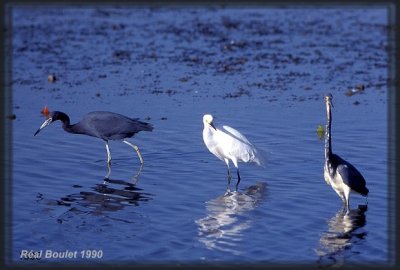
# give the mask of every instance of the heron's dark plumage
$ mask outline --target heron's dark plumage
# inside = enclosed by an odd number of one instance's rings
[[[327,120],[325,136],[325,154],[324,177],[326,182],[331,185],[335,192],[339,195],[346,205],[348,210],[350,210],[349,203],[350,192],[356,192],[364,196],[368,195],[369,191],[366,186],[366,182],[364,178],[358,170],[354,166],[337,155],[332,153],[331,136],[331,129],[332,115],[331,111],[332,103],[332,95],[328,93],[325,97],[327,116]]]
[[[70,125],[70,119],[65,113],[57,111],[53,111],[50,116],[53,118],[53,122],[60,119],[63,123],[63,128],[68,132],[78,134],[83,134],[100,138],[104,140],[119,140],[131,137],[135,134],[141,131],[152,131],[153,127],[151,124],[140,121],[136,118],[130,118],[120,114],[104,111],[96,111],[86,114],[80,122]]]
[[[91,112],[85,115],[80,122],[72,125],[70,123],[70,119],[68,115],[59,111],[54,111],[47,114],[47,118],[40,127],[34,134],[35,137],[45,127],[58,120],[62,122],[62,126],[65,131],[74,134],[81,134],[96,137],[101,139],[105,142],[107,153],[107,163],[111,165],[111,156],[108,143],[109,140],[121,140],[135,149],[142,164],[144,163],[143,159],[139,150],[139,147],[127,141],[126,138],[130,138],[140,131],[152,131],[153,127],[151,124],[137,120],[139,118],[130,118],[120,114],[106,111],[97,111]],[[106,177],[109,178],[110,170]]]
[[[352,191],[356,192],[364,196],[367,196],[369,191],[366,187],[366,182],[364,178],[360,172],[351,164],[343,159],[339,156],[335,154],[331,154],[329,160],[332,171],[332,178],[335,174],[339,173],[345,184],[350,187]]]

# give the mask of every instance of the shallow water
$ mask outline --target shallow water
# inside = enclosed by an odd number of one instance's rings
[[[12,215],[10,263],[24,264],[53,262],[112,263],[193,263],[212,262],[235,263],[307,263],[315,265],[339,265],[351,263],[385,264],[390,262],[388,211],[388,70],[388,10],[384,8],[339,8],[322,9],[306,8],[278,9],[274,8],[168,7],[137,8],[133,6],[116,8],[100,6],[81,8],[47,6],[43,7],[18,6],[11,9],[12,33],[12,112],[17,117],[12,122]],[[109,182],[104,180],[107,170],[105,144],[97,138],[67,134],[58,122],[33,136],[44,119],[39,112],[46,103],[50,110],[65,111],[75,123],[88,111],[107,110],[142,119],[155,125],[153,132],[141,132],[130,140],[140,147],[145,163],[142,169],[133,148],[119,142],[109,142],[113,163]],[[267,155],[267,168],[240,164],[242,180],[238,192],[230,196],[224,196],[227,181],[225,164],[207,151],[202,139],[202,115],[212,112],[218,124],[226,124],[236,128]],[[324,141],[318,137],[316,130],[319,124],[325,125],[325,107],[322,95],[330,91],[334,97],[332,133],[333,150],[358,168],[365,178],[370,192],[367,209],[357,209],[367,201],[356,195],[351,196],[352,214],[344,216],[341,200],[323,179]],[[83,251],[102,250],[102,258],[20,260],[21,250]],[[349,97],[347,91],[362,83],[366,89]],[[47,81],[47,74],[55,74],[57,80],[52,84]]]

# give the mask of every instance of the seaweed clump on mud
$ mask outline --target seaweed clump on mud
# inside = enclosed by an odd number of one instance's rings
[[[236,91],[232,93],[228,93],[222,97],[224,98],[222,99],[233,98],[238,98],[244,96],[252,97],[251,96],[251,92],[248,90],[246,90],[242,88],[241,88]]]

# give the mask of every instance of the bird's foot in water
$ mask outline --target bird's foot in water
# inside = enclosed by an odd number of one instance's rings
[[[105,175],[103,180],[106,182],[109,182],[110,178],[109,179],[110,174],[109,172],[106,176]]]
[[[233,192],[229,189],[227,189],[224,195],[224,197],[229,196],[230,196],[235,192]]]

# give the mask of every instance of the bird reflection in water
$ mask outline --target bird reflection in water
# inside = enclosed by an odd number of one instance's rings
[[[234,192],[227,195],[220,196],[210,201],[206,202],[207,216],[195,221],[198,226],[199,241],[205,245],[208,249],[224,251],[237,255],[241,255],[240,251],[235,249],[242,238],[242,231],[250,227],[251,227],[251,221],[246,215],[246,213],[256,208],[265,196],[266,190],[266,183],[256,183],[256,185],[248,187],[244,193],[238,192]]]
[[[138,170],[134,176],[132,176],[131,180],[133,185],[136,185],[139,179],[139,177],[143,169],[143,164],[141,164]],[[104,176],[104,180],[103,184],[105,184],[110,181],[111,169],[111,165],[109,164],[107,164],[108,171],[105,177]]]
[[[366,231],[362,229],[366,223],[366,218],[365,213],[367,210],[367,205],[359,205],[357,209],[351,209],[348,213],[345,205],[337,212],[335,216],[328,221],[328,231],[324,233],[320,239],[319,246],[316,250],[316,252],[319,258],[318,261],[319,264],[327,266],[331,265],[336,267],[344,264],[347,256],[352,256],[351,248],[355,245],[364,240],[367,235]]]
[[[59,223],[62,223],[78,215],[88,215],[109,217],[111,219],[116,219],[115,217],[111,217],[106,213],[116,212],[122,210],[126,207],[133,206],[137,206],[142,202],[148,201],[152,199],[152,194],[147,193],[133,184],[123,180],[118,180],[108,179],[102,184],[97,184],[90,189],[93,191],[82,191],[65,196],[56,201],[52,200],[47,200],[47,205],[60,205],[68,207],[68,209],[53,209],[56,214],[56,218]],[[82,190],[82,186],[78,185],[73,186]],[[130,222],[128,218],[121,221]]]

